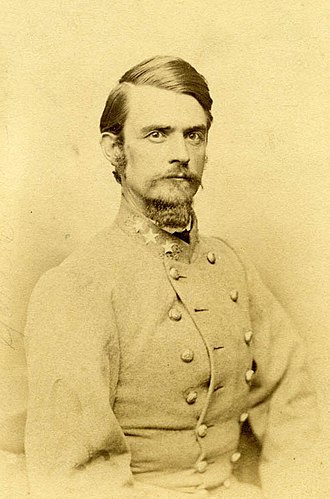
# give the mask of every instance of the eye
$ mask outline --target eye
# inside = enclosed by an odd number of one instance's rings
[[[162,142],[165,138],[165,134],[163,133],[159,130],[155,130],[151,132],[145,137],[147,138],[153,142]]]
[[[186,137],[192,144],[197,145],[204,141],[205,138],[203,133],[198,131],[191,131],[193,132],[189,132]]]

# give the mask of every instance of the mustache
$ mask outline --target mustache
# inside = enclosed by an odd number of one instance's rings
[[[159,175],[158,179],[166,179],[177,178],[181,178],[190,182],[197,183],[201,184],[201,177],[193,173],[188,171],[185,169],[177,169],[169,172],[163,175]]]

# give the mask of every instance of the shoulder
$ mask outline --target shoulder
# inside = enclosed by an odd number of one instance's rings
[[[85,341],[94,341],[95,346],[100,341],[104,343],[107,337],[107,331],[113,319],[112,314],[111,299],[113,284],[112,270],[115,266],[113,251],[109,250],[109,240],[113,241],[116,236],[111,229],[102,232],[75,251],[60,264],[43,274],[34,288],[29,301],[25,330],[26,344],[37,346],[39,342],[44,342],[46,337],[48,342],[60,341],[65,345],[69,341],[72,349],[72,342],[76,339],[78,343],[83,336]]]
[[[50,269],[41,276],[36,285],[31,296],[31,300],[39,299],[43,296],[47,299],[53,299],[57,297],[63,302],[66,298],[69,302],[77,297],[94,293],[94,300],[97,295],[95,291],[101,287],[105,290],[111,283],[113,275],[117,266],[118,259],[120,259],[122,254],[122,247],[125,246],[125,234],[123,234],[114,227],[109,227],[98,233],[91,239],[83,244],[75,250],[57,266]]]

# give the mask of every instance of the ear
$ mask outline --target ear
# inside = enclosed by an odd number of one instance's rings
[[[109,132],[106,132],[102,134],[100,142],[103,153],[106,158],[110,161],[113,166],[116,166],[117,162],[117,159],[121,151],[120,146],[118,139],[118,136],[114,134]]]

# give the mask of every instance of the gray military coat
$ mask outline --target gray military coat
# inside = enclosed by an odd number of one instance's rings
[[[277,497],[291,487],[295,476],[304,477],[307,451],[317,432],[314,392],[307,371],[302,341],[279,304],[262,282],[250,263],[222,239],[199,236],[195,219],[189,245],[159,228],[127,205],[124,199],[115,223],[42,277],[33,293],[29,309],[26,336],[29,385],[29,399],[26,435],[26,455],[31,492],[35,495],[61,497],[182,497],[179,494],[217,492],[230,488],[232,470],[241,459],[238,444],[242,425],[247,419],[262,448],[259,472],[264,495]],[[308,480],[302,489],[309,490]]]

